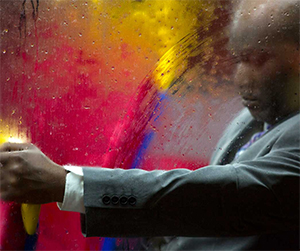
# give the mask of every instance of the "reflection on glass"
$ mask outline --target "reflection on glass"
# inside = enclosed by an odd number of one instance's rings
[[[207,164],[211,153],[221,131],[239,108],[237,99],[233,98],[230,91],[231,61],[226,47],[227,39],[226,26],[229,22],[230,1],[184,0],[150,0],[74,1],[60,0],[52,1],[24,0],[18,1],[1,1],[1,88],[0,141],[19,139],[32,142],[57,163],[90,166],[154,169],[190,168],[195,169]],[[80,234],[79,217],[76,213],[60,212],[53,203],[42,207],[36,244],[36,250],[89,250],[102,249],[103,245],[120,246],[125,244],[122,240],[111,242],[97,238],[86,239]],[[2,237],[6,245],[24,245],[16,236],[22,232],[22,227],[12,229],[6,223],[17,217],[18,207],[14,209],[15,215],[6,214],[11,206],[2,202],[1,209],[5,216],[1,223]],[[138,247],[138,240],[132,240],[127,244],[131,247]],[[229,114],[227,107],[231,107]]]

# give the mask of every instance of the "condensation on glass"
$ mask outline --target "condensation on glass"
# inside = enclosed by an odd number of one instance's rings
[[[146,170],[184,168],[195,169],[206,165],[225,126],[240,108],[239,101],[232,93],[231,66],[224,63],[230,54],[226,46],[228,41],[226,27],[231,9],[230,1],[180,0],[101,0],[72,1],[66,0],[18,0],[12,1],[1,1],[1,46],[0,141],[27,141],[35,144],[54,161],[60,164],[130,168],[141,168]],[[60,212],[54,204],[42,206],[38,232],[37,249],[67,250],[98,249],[102,245],[98,238],[84,239],[80,232],[78,215],[74,213]],[[16,215],[1,219],[1,228],[5,229],[9,221]],[[12,232],[10,238],[17,242],[19,228]],[[2,212],[8,206],[2,202]],[[132,241],[133,248],[138,243]]]

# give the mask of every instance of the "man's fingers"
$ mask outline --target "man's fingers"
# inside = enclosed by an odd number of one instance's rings
[[[28,144],[22,143],[15,143],[7,142],[3,144],[0,147],[0,152],[1,152],[18,151],[23,150],[27,147],[28,150]]]
[[[18,151],[26,150],[31,149],[37,149],[37,147],[32,144],[28,143],[14,143],[9,142],[2,144],[0,147],[0,152]]]
[[[0,167],[3,168],[7,162],[8,163],[10,161],[15,160],[18,156],[19,158],[19,154],[16,152],[0,152]]]
[[[10,153],[11,152],[0,152],[0,163],[2,168],[7,162],[11,156]]]

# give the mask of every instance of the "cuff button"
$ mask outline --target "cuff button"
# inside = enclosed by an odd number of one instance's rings
[[[135,197],[131,197],[128,199],[128,203],[132,206],[136,205],[137,201]]]
[[[124,196],[120,198],[120,204],[123,205],[127,205],[128,201],[127,197]]]
[[[119,198],[117,196],[113,196],[111,199],[111,201],[113,205],[117,205],[119,201]]]
[[[103,197],[102,200],[103,204],[106,205],[110,204],[110,200],[111,200],[109,196],[108,197],[107,195]]]

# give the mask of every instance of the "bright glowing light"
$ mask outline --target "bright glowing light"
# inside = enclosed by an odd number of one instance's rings
[[[23,139],[26,139],[23,137],[16,137],[5,135],[1,135],[0,133],[0,144],[2,144],[6,142],[15,143],[23,143],[27,141]]]
[[[19,138],[13,137],[9,137],[7,141],[11,143],[24,143],[22,142],[24,141]]]

